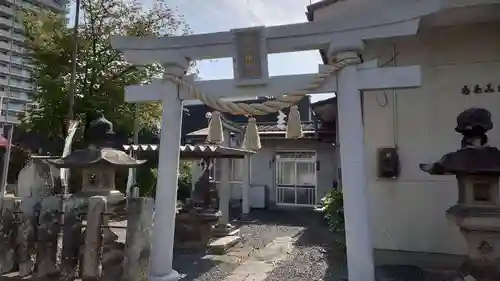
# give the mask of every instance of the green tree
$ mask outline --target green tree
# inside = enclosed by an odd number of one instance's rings
[[[167,6],[164,0],[154,0],[149,9],[143,7],[141,1],[101,0],[82,0],[79,30],[76,81],[76,91],[74,111],[77,119],[87,122],[96,109],[102,110],[104,114],[115,126],[115,130],[131,135],[134,122],[134,105],[124,102],[124,86],[145,83],[162,74],[162,67],[156,64],[145,66],[133,66],[127,63],[121,53],[111,47],[109,37],[115,35],[144,36],[158,36],[182,35],[188,33],[189,29],[181,15]],[[26,44],[29,54],[36,69],[33,76],[36,87],[36,106],[29,110],[27,116],[23,121],[24,129],[40,133],[50,138],[59,139],[65,136],[65,124],[68,113],[68,95],[72,65],[71,59],[74,46],[72,28],[68,27],[68,20],[63,16],[46,11],[38,12],[24,11],[22,17],[27,39]],[[140,124],[143,129],[150,131],[158,127],[158,123],[161,112],[161,103],[147,103],[140,106]]]

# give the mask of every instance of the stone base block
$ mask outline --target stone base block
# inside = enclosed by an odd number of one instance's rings
[[[227,237],[222,237],[215,240],[209,244],[209,251],[214,254],[221,255],[225,254],[229,248],[230,248],[234,246],[241,240],[241,236],[225,236]]]

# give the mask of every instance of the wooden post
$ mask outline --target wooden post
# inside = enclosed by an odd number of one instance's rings
[[[146,280],[149,265],[150,247],[150,238],[153,222],[152,217],[153,219],[154,200],[151,198],[130,198],[128,204],[127,230],[126,235],[125,257],[123,264],[123,272],[122,281],[129,281]]]

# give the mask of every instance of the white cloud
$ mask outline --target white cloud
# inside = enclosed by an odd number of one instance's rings
[[[277,25],[301,22],[306,21],[305,10],[306,12],[306,7],[309,3],[309,0],[222,0],[221,7],[226,7],[234,13],[237,13],[240,21],[244,21],[246,25]]]

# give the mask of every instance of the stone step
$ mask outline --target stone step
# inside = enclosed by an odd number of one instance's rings
[[[212,231],[211,235],[216,238],[228,236],[239,236],[240,232],[240,230],[239,228],[227,229],[221,229],[214,228]]]
[[[226,237],[222,237],[215,240],[209,244],[209,251],[214,254],[221,255],[225,254],[229,248],[233,247],[235,245],[241,240],[241,236],[224,236]]]

